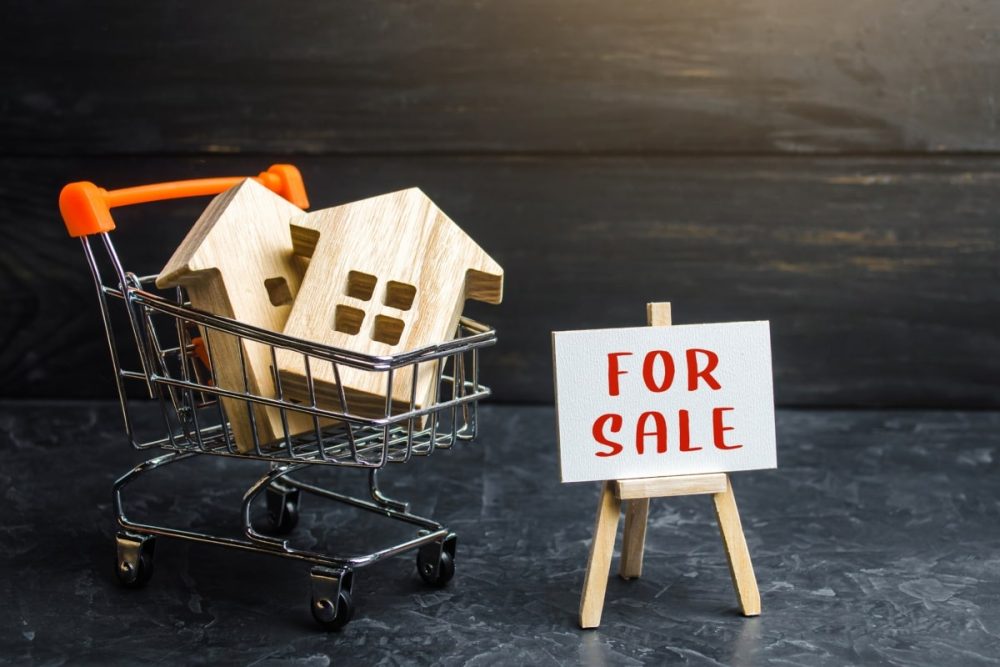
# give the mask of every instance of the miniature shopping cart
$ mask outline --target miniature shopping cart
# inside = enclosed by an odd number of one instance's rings
[[[477,436],[477,402],[491,393],[479,381],[479,350],[496,343],[495,331],[463,317],[454,340],[392,356],[370,356],[297,339],[192,308],[182,287],[158,292],[154,276],[139,276],[124,270],[109,233],[115,228],[110,208],[173,198],[217,194],[241,181],[238,177],[168,183],[109,191],[85,182],[69,184],[60,196],[60,209],[70,235],[81,239],[86,260],[94,278],[127,436],[134,448],[167,450],[126,472],[113,486],[113,506],[118,525],[116,575],[126,587],[142,587],[152,576],[155,537],[165,536],[311,562],[312,615],[325,629],[341,629],[353,617],[353,571],[406,551],[416,551],[418,573],[429,585],[445,585],[454,575],[456,535],[436,521],[410,513],[408,504],[388,498],[379,490],[378,473],[384,466],[431,454]],[[243,495],[241,537],[225,537],[136,521],[125,514],[123,491],[144,473],[202,454],[265,461],[268,469]],[[353,412],[342,389],[338,405],[318,403],[309,376],[306,385],[311,402],[284,398],[279,377],[275,376],[276,396],[252,393],[243,357],[243,391],[223,388],[212,381],[212,339],[231,335],[242,351],[244,342],[268,347],[273,361],[280,349],[300,354],[307,369],[329,364],[337,378],[343,366],[386,375],[386,397],[393,397],[393,382],[410,377],[414,386],[420,369],[434,368],[438,378],[433,399],[419,408],[412,392],[409,404],[387,398],[381,415]],[[418,527],[413,538],[361,555],[336,555],[294,548],[283,537],[296,527],[301,491]],[[277,442],[263,442],[254,426],[252,448],[237,449],[221,398],[246,410],[252,424],[261,406],[280,411],[285,433]],[[299,479],[295,474],[310,465],[352,467],[367,471],[369,498],[352,497]],[[137,435],[127,388],[135,383],[160,405],[164,427],[152,441]],[[305,193],[298,171],[288,165],[275,165],[255,178],[265,186],[290,200]],[[305,433],[289,434],[287,416],[294,412],[310,416],[315,427]],[[254,526],[251,510],[262,496],[266,505],[267,526]],[[135,358],[127,367],[124,357]]]

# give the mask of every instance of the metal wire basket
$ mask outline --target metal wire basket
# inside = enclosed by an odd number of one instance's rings
[[[373,356],[311,343],[192,308],[183,289],[156,290],[154,276],[139,276],[124,270],[109,233],[114,227],[109,211],[113,206],[220,192],[242,179],[208,179],[109,191],[82,182],[66,186],[59,202],[70,235],[79,237],[94,280],[112,362],[127,437],[134,448],[167,450],[164,454],[140,464],[116,481],[113,490],[115,515],[121,530],[117,536],[117,575],[129,587],[143,586],[152,574],[155,536],[161,535],[304,560],[313,564],[311,610],[316,620],[327,629],[340,629],[353,615],[353,570],[396,554],[416,549],[418,572],[431,585],[443,585],[453,576],[456,536],[436,521],[410,513],[408,504],[386,497],[378,486],[378,471],[390,463],[402,463],[477,437],[477,402],[491,393],[479,380],[479,350],[497,342],[493,329],[463,317],[453,340],[392,356]],[[268,461],[268,469],[244,494],[241,510],[242,538],[232,538],[130,520],[124,512],[123,488],[147,471],[201,455],[223,456]],[[417,526],[420,530],[414,538],[360,555],[342,556],[294,548],[281,536],[295,529],[301,491]],[[318,401],[310,370],[327,363],[338,380],[343,366],[386,375],[387,396],[382,413],[353,409],[343,388],[334,404]],[[245,345],[265,346],[275,367],[279,350],[290,350],[303,359],[308,400],[285,397],[278,374],[274,374],[275,395],[252,392],[243,350]],[[293,474],[312,464],[367,469],[369,498],[356,498],[299,480]],[[127,388],[136,382],[159,404],[164,427],[150,440],[137,435]],[[243,388],[224,388],[213,382],[213,340],[233,340],[240,351]],[[427,404],[419,406],[413,391],[408,404],[390,400],[394,381],[411,377],[411,387],[427,364],[435,370],[437,391]],[[255,178],[284,196],[304,191],[297,169],[277,164]],[[238,448],[225,412],[245,408],[252,430],[252,448]],[[279,438],[264,439],[256,423],[262,408],[278,412],[283,427]],[[127,346],[118,344],[114,312],[123,311],[135,359],[129,368],[124,362]],[[250,520],[255,499],[266,498],[268,526],[262,529]],[[311,417],[312,429],[293,433],[288,424],[291,413]]]

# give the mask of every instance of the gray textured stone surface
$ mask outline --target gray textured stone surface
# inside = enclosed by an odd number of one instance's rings
[[[576,627],[576,613],[598,489],[596,484],[559,485],[552,409],[485,406],[479,442],[386,471],[386,489],[459,532],[457,575],[443,591],[424,588],[408,554],[358,572],[355,620],[339,635],[319,632],[308,614],[308,567],[302,563],[160,539],[155,577],[143,591],[122,590],[114,580],[110,484],[141,456],[125,445],[113,404],[0,404],[0,489],[3,495],[0,550],[0,660],[18,664],[220,664],[385,665],[408,664],[472,665],[791,664],[1000,665],[1000,412],[782,411],[778,417],[780,470],[737,474],[734,483],[762,593],[763,616],[751,620],[739,616],[708,499],[699,497],[653,501],[644,578],[631,582],[611,579],[601,629],[583,632]],[[128,499],[135,517],[235,534],[239,497],[263,464],[200,458],[136,484]],[[359,516],[306,497],[296,544],[356,551],[405,536],[408,529],[385,529],[374,516]],[[317,470],[310,476],[344,490],[363,489],[363,476],[350,470]]]

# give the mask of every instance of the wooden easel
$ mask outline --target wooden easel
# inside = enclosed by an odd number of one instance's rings
[[[639,578],[641,573],[650,498],[711,493],[731,575],[743,615],[756,616],[760,614],[760,597],[733,490],[727,473],[714,473],[638,479],[604,481],[597,512],[594,532],[580,604],[580,624],[582,628],[597,628],[600,624],[622,502],[626,504],[620,565],[620,576],[625,579]],[[646,305],[649,326],[668,326],[672,323],[670,303],[651,303]]]

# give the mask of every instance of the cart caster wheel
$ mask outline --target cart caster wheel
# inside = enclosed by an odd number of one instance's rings
[[[417,569],[422,579],[429,585],[436,587],[443,587],[453,578],[455,571],[455,564],[454,557],[447,551],[441,551],[438,571],[435,577],[435,567],[436,563],[434,558],[426,556],[425,550],[419,550],[417,557]]]
[[[120,584],[127,588],[136,589],[144,587],[152,577],[154,570],[154,558],[155,542],[153,537],[139,538],[121,534],[116,538],[117,546],[117,555],[115,572]]]
[[[347,591],[342,589],[339,594],[335,617],[330,618],[333,608],[333,601],[328,598],[313,598],[311,602],[311,609],[314,619],[325,631],[338,631],[348,624],[354,615],[354,604],[351,594]]]
[[[275,535],[286,535],[292,532],[297,525],[299,518],[299,506],[300,492],[296,490],[284,493],[269,488],[266,492],[268,532]]]

